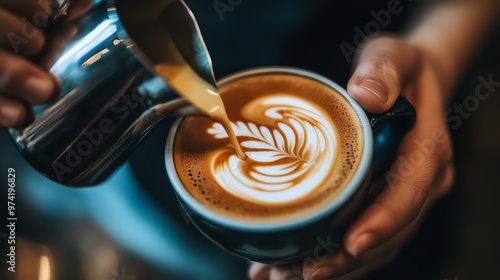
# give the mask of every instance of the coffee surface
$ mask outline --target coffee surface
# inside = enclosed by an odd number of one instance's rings
[[[322,207],[339,194],[350,180],[358,167],[363,145],[363,133],[359,118],[346,99],[335,90],[320,82],[307,78],[289,74],[267,74],[246,77],[219,87],[219,91],[224,101],[231,124],[244,152],[248,157],[244,161],[237,157],[226,132],[221,125],[205,117],[187,117],[181,123],[174,139],[174,163],[180,179],[191,195],[204,205],[224,215],[246,220],[270,221],[291,219],[308,213]]]

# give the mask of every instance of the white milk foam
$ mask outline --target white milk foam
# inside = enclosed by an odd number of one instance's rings
[[[240,160],[235,154],[231,154],[224,151],[216,151],[211,156],[211,173],[219,185],[228,192],[242,199],[252,202],[271,204],[280,204],[300,199],[309,195],[317,188],[322,185],[329,176],[337,154],[336,148],[338,139],[337,130],[328,113],[318,106],[314,106],[311,102],[296,96],[284,94],[275,94],[256,99],[244,106],[243,115],[248,122],[241,122],[231,123],[243,149],[247,156],[248,160]],[[228,138],[227,134],[220,123],[215,123],[212,127],[207,130],[208,134],[217,139]]]

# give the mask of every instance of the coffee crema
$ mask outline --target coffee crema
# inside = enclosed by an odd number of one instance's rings
[[[309,78],[288,74],[262,74],[242,78],[219,87],[232,127],[247,158],[243,160],[238,158],[222,125],[208,118],[195,116],[183,119],[176,133],[173,150],[174,163],[180,180],[191,195],[208,208],[227,216],[247,220],[271,221],[291,219],[312,212],[332,201],[345,187],[356,171],[363,151],[363,132],[359,117],[346,98],[327,85]]]

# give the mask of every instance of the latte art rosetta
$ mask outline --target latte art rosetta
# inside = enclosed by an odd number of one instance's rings
[[[323,183],[329,175],[337,153],[335,149],[337,140],[336,129],[328,114],[321,108],[300,97],[283,94],[276,94],[258,98],[245,105],[242,110],[243,120],[231,123],[248,160],[241,160],[234,154],[234,149],[229,145],[212,153],[210,158],[211,166],[211,172],[218,184],[228,192],[242,199],[256,203],[279,204],[295,200],[307,196]],[[216,123],[207,131],[211,137],[220,139],[229,137],[220,124]]]

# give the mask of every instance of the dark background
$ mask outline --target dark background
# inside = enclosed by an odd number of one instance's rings
[[[163,162],[164,143],[172,120],[164,120],[132,154],[129,162],[107,181],[99,186],[87,189],[72,189],[58,185],[42,177],[22,160],[7,137],[5,129],[0,131],[0,179],[5,183],[7,167],[15,167],[18,177],[16,202],[19,206],[16,232],[18,239],[18,270],[38,271],[37,255],[50,255],[55,279],[128,279],[123,275],[134,276],[136,280],[148,279],[227,280],[245,279],[247,264],[227,254],[205,239],[182,215],[169,185]],[[419,230],[392,265],[371,275],[367,279],[498,279],[500,275],[500,225],[500,205],[497,201],[500,196],[500,88],[467,117],[459,128],[452,130],[457,175],[453,190],[433,207]],[[385,9],[389,1],[257,1],[243,0],[241,4],[224,13],[222,22],[211,1],[187,1],[197,16],[213,60],[216,77],[221,77],[236,71],[258,66],[283,65],[299,67],[315,71],[345,86],[349,78],[352,66],[346,59],[339,47],[340,43],[345,42],[354,46],[355,27],[363,28],[374,19],[370,12]],[[500,36],[495,31],[466,70],[457,87],[455,97],[451,104],[462,104],[467,96],[473,95],[480,76],[487,77],[491,74],[494,81],[500,81]],[[410,20],[415,19],[416,3],[401,0],[402,13],[393,16],[386,30],[402,33]],[[0,275],[2,279],[31,279],[20,274],[13,278],[2,268]],[[0,261],[5,266],[5,239],[2,239]],[[2,187],[0,196],[5,202],[6,188]],[[0,219],[4,221],[5,210],[2,206]],[[2,225],[0,234],[7,231]]]

